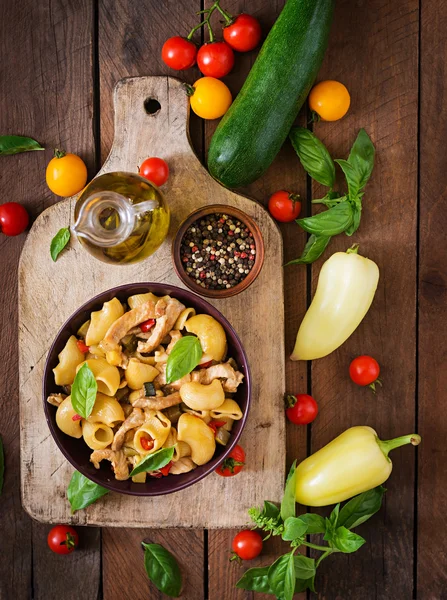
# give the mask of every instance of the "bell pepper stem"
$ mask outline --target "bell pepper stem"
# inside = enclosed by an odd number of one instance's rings
[[[412,445],[417,446],[421,441],[421,437],[417,434],[409,434],[409,435],[398,437],[391,440],[387,440],[383,441],[376,437],[377,442],[384,455],[388,458],[389,452],[394,449],[411,443]]]

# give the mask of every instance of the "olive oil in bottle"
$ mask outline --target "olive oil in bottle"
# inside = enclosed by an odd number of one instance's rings
[[[136,174],[121,172],[113,172],[98,176],[83,190],[75,205],[75,224],[72,228],[84,248],[95,257],[105,262],[116,264],[125,264],[140,261],[153,254],[166,238],[170,220],[170,211],[165,199],[160,190],[149,181]]]

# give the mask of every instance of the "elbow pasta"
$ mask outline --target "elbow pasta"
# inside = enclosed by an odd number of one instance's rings
[[[151,476],[160,477],[167,474],[181,475],[209,462],[216,452],[216,429],[220,427],[231,434],[233,423],[244,415],[236,400],[224,397],[226,391],[237,398],[237,389],[244,377],[231,357],[223,364],[227,351],[227,339],[222,325],[210,315],[200,314],[167,296],[160,298],[149,292],[130,296],[122,302],[116,297],[104,303],[101,309],[93,312],[77,331],[77,335],[72,335],[59,355],[59,362],[53,370],[56,386],[71,386],[79,369],[86,362],[98,383],[95,405],[87,419],[82,419],[73,408],[70,395],[56,405],[56,424],[64,434],[78,439],[92,450],[91,459],[97,469],[103,457],[111,464],[117,479],[129,479],[136,484],[148,482]],[[166,384],[167,361],[175,345],[185,335],[196,335],[202,347],[202,356],[198,366],[177,381]],[[131,477],[131,472],[146,456],[164,448],[172,448],[174,452],[171,463],[159,472],[143,472]],[[153,314],[156,305],[155,325],[149,332],[140,330],[137,314]],[[149,339],[154,331],[157,339],[151,352],[138,352],[138,343]],[[119,343],[114,345],[102,344],[111,327]],[[47,399],[51,404],[54,393]],[[169,323],[165,315],[170,314]]]

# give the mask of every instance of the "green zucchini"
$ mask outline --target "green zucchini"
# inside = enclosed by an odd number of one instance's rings
[[[271,164],[284,142],[295,119],[309,92],[321,65],[328,41],[335,0],[288,0],[265,41],[253,66],[240,92],[218,126],[210,144],[208,159],[208,168],[213,177],[229,188],[244,186],[259,178]]]

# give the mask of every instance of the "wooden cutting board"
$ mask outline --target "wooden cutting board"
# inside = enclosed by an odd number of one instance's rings
[[[39,216],[28,235],[19,264],[19,324],[21,471],[22,501],[25,510],[35,519],[48,523],[69,522],[81,525],[116,526],[233,528],[247,524],[247,509],[268,499],[277,501],[281,498],[285,476],[284,367],[284,318],[282,238],[278,229],[264,208],[252,200],[229,191],[213,180],[194,154],[188,138],[189,102],[180,81],[167,77],[140,77],[121,80],[115,88],[115,137],[111,151],[100,173],[122,170],[136,172],[138,166],[147,156],[160,156],[168,161],[171,172],[169,181],[163,190],[173,212],[169,236],[160,249],[149,259],[131,266],[113,266],[98,261],[84,251],[73,235],[68,249],[53,264],[49,252],[50,240],[59,229],[73,223],[74,198],[68,198],[51,207]],[[183,287],[173,269],[171,258],[171,242],[180,222],[195,209],[212,202],[237,206],[255,219],[262,231],[266,248],[265,262],[260,275],[250,288],[235,297],[212,302],[231,322],[241,339],[249,359],[253,382],[252,408],[241,441],[247,456],[247,465],[239,476],[227,479],[214,474],[185,490],[164,497],[142,498],[112,493],[71,517],[66,491],[73,469],[57,448],[46,423],[42,403],[42,378],[48,349],[62,324],[79,306],[98,293],[120,284],[149,281],[168,283]],[[150,115],[145,108],[148,99],[156,99],[161,106],[158,112]]]

